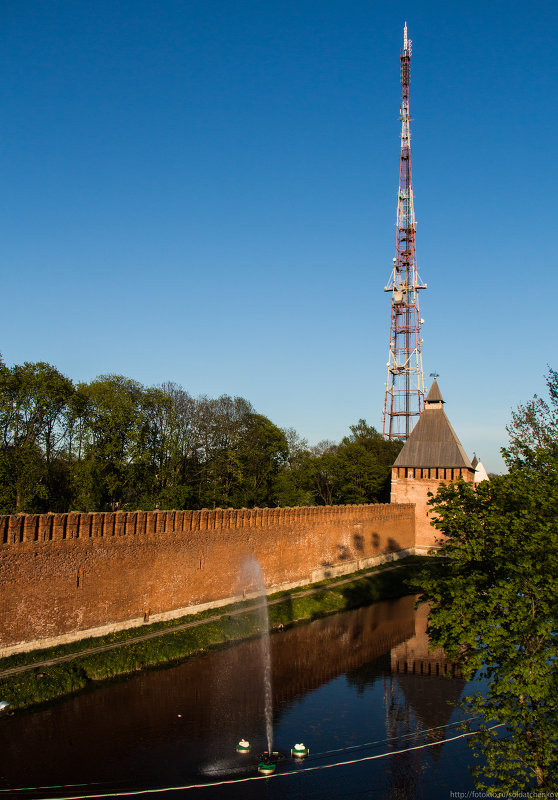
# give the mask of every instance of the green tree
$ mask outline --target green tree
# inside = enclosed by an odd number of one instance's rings
[[[1,361],[0,368],[0,472],[2,479],[2,491],[0,497],[4,512],[24,511],[31,512],[49,507],[55,461],[62,456],[65,448],[66,424],[65,410],[74,390],[72,382],[51,365],[43,362],[15,365],[10,369]]]
[[[391,467],[403,445],[398,441],[387,441],[371,426],[362,419],[350,428],[351,433],[337,445],[327,441],[322,442],[312,449],[307,470],[315,497],[317,504],[355,504],[381,502],[389,502]]]
[[[273,495],[275,500],[275,505],[282,506],[309,506],[315,504],[314,494],[311,488],[310,465],[310,454],[307,441],[299,436],[293,428],[283,430],[287,446],[287,457],[283,459],[274,481]]]
[[[196,471],[197,495],[197,507],[226,507],[239,505],[238,488],[242,483],[242,467],[239,454],[241,442],[245,434],[250,416],[254,413],[251,404],[243,398],[224,395],[216,399],[200,398],[197,419],[197,446],[193,461]]]
[[[549,437],[542,424],[556,408],[558,378],[553,371],[549,376],[550,401],[535,400],[515,412],[510,427],[510,448],[505,452],[510,472],[480,484],[476,491],[463,481],[441,487],[432,503],[436,527],[446,536],[436,557],[440,566],[420,577],[421,600],[430,602],[429,633],[433,644],[444,648],[449,658],[458,659],[468,679],[476,673],[487,681],[487,691],[466,697],[465,708],[480,718],[481,735],[471,739],[476,755],[482,755],[484,763],[475,770],[478,788],[508,791],[531,787],[558,788],[558,682],[555,669],[558,662],[558,451],[556,438]]]
[[[136,381],[119,375],[107,375],[76,386],[53,366],[41,362],[8,368],[0,356],[0,513],[47,511],[183,508],[334,504],[386,501],[389,497],[389,473],[401,444],[386,441],[362,419],[340,443],[324,442],[312,448],[292,430],[282,431],[241,397],[194,398],[173,382],[146,388]]]
[[[546,380],[548,395],[548,400],[535,395],[532,400],[512,411],[512,418],[507,430],[509,437],[508,447],[502,450],[507,463],[519,466],[526,464],[535,464],[542,453],[556,453],[558,446],[558,373],[550,368]]]
[[[150,433],[146,396],[144,387],[136,381],[117,375],[101,376],[89,384],[83,384],[78,387],[81,399],[79,424],[84,430],[83,439],[79,445],[82,452],[81,459],[74,464],[75,488],[75,507],[84,510],[115,510],[130,505],[137,508],[138,497],[143,495],[148,478],[149,452],[147,445]]]
[[[142,497],[138,499],[138,508],[185,508],[190,507],[196,495],[191,468],[192,459],[197,447],[197,437],[196,420],[198,403],[184,389],[173,383],[166,383],[159,387],[147,389],[145,393],[145,404],[149,433],[146,443],[149,465],[148,473],[149,479]]]
[[[336,496],[336,502],[347,503],[389,502],[391,479],[391,468],[402,446],[400,441],[388,441],[373,427],[368,425],[365,420],[360,419],[357,424],[350,427],[351,434],[342,440],[338,449],[338,456],[341,462],[340,481]]]
[[[242,477],[240,491],[242,505],[249,507],[269,507],[277,504],[274,495],[275,481],[281,468],[288,458],[288,443],[284,432],[276,426],[266,417],[260,414],[253,413],[248,416],[245,429],[237,451],[237,457]]]

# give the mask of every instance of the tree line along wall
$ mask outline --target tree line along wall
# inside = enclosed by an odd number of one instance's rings
[[[254,589],[241,577],[244,559],[252,554],[260,561],[267,591],[303,585],[333,575],[350,572],[414,550],[415,509],[413,504],[375,504],[371,505],[261,509],[48,514],[0,516],[0,656],[175,617],[231,602]]]

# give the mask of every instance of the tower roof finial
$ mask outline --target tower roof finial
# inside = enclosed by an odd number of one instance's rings
[[[428,406],[432,407],[433,404],[442,404],[446,401],[444,401],[435,377],[426,398],[425,397],[425,402]]]

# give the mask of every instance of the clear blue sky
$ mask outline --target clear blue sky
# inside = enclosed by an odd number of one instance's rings
[[[392,267],[399,160],[399,56],[405,19],[413,42],[411,95],[413,168],[419,270],[429,289],[421,294],[425,375],[437,370],[449,418],[470,457],[475,450],[490,471],[503,469],[499,455],[511,409],[543,389],[547,363],[556,367],[556,314],[550,301],[556,262],[556,37],[558,6],[550,2],[377,2],[373,0],[4,0],[0,12],[0,139],[2,303],[0,349],[7,364],[46,360],[76,381],[117,372],[151,385],[172,379],[195,395],[240,394],[281,427],[293,427],[312,444],[322,439],[339,440],[361,416],[380,429],[389,334],[389,296],[382,291]]]

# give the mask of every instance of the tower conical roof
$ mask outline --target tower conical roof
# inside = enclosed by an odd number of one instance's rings
[[[393,467],[427,467],[465,468],[473,470],[472,465],[465,452],[443,409],[443,399],[436,381],[434,381],[427,396],[425,403],[425,408],[395,462]]]
[[[479,483],[485,480],[489,480],[488,474],[482,462],[475,457],[472,463],[475,469],[475,475],[474,482]]]
[[[432,402],[440,403],[444,403],[441,392],[435,378],[426,397],[425,403],[434,403]]]

